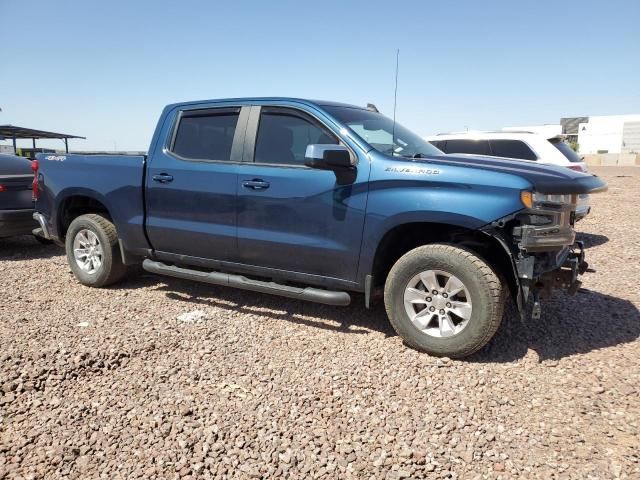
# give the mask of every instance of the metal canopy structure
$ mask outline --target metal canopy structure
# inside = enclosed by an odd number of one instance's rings
[[[46,131],[10,125],[0,125],[0,139],[12,139],[14,150],[17,148],[16,143],[16,139],[32,139],[34,150],[36,147],[36,139],[60,139],[64,140],[65,146],[65,150],[68,154],[68,139],[72,138],[79,139],[86,139],[86,137]]]

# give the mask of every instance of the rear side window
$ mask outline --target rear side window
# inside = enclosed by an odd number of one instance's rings
[[[442,140],[436,140],[438,141],[433,140],[435,141],[429,141],[429,143],[430,143],[437,148],[442,151],[446,151],[445,150],[446,141]]]
[[[213,110],[190,112],[184,113],[180,118],[172,148],[172,152],[181,157],[192,160],[217,161],[229,161],[240,109],[221,109],[217,111]]]
[[[480,155],[491,155],[491,151],[487,140],[481,140],[451,139],[446,141],[445,150],[446,153],[460,153]]]
[[[553,141],[549,140],[569,161],[573,163],[582,162],[582,158],[572,149],[570,145],[561,140],[557,140]]]
[[[304,165],[305,154],[308,144],[338,144],[338,139],[311,118],[292,109],[263,107],[261,112],[255,150],[255,162],[262,163],[288,165]]]
[[[491,140],[490,142],[493,156],[529,160],[537,160],[537,156],[527,144],[519,140],[512,140],[503,139],[499,140]]]

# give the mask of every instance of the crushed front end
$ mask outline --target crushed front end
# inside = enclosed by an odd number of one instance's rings
[[[574,295],[582,285],[578,278],[588,270],[583,244],[576,240],[575,228],[578,194],[545,194],[523,191],[521,195],[522,202],[525,208],[515,214],[493,223],[484,231],[500,238],[504,247],[508,249],[513,260],[514,273],[517,278],[518,289],[517,302],[520,310],[524,315],[528,302],[533,301],[532,318],[537,319],[541,313],[540,299],[550,298],[553,289],[562,289]]]

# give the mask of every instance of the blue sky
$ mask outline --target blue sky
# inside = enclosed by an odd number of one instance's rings
[[[385,114],[392,115],[396,47],[401,49],[397,120],[422,135],[452,130],[497,128],[507,125],[554,123],[562,116],[640,113],[640,2],[636,0],[580,1],[333,1],[159,1],[0,0],[0,43],[3,47],[0,69],[0,122],[83,135],[88,140],[71,142],[72,149],[146,149],[163,105],[182,100],[262,95],[295,96],[334,100],[363,105],[373,101]]]

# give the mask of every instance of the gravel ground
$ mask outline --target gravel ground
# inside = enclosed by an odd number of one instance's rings
[[[637,222],[640,168],[596,169],[610,184],[609,192],[593,198],[594,213],[578,225],[596,273],[585,276],[583,292],[571,298],[559,293],[543,307],[542,319],[536,322],[507,318],[491,345],[466,361],[441,360],[407,349],[389,327],[382,306],[367,312],[358,296],[351,307],[342,309],[145,275],[104,291],[83,287],[74,280],[60,248],[40,245],[30,238],[0,239],[0,479],[9,478],[490,478],[640,478],[640,349],[640,287],[640,228]]]

